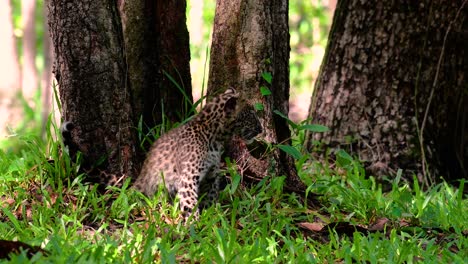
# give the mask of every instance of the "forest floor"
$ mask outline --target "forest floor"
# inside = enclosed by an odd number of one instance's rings
[[[177,206],[171,206],[162,190],[152,200],[126,187],[109,189],[103,194],[97,190],[97,186],[83,183],[80,175],[75,177],[77,169],[66,155],[60,155],[60,144],[50,134],[45,142],[32,135],[18,136],[15,144],[0,151],[0,258],[9,263],[150,263],[155,261],[159,263],[337,263],[411,263],[415,262],[434,263],[468,263],[468,199],[463,193],[464,181],[457,186],[441,183],[423,191],[416,182],[408,183],[399,177],[386,181],[391,191],[383,192],[382,184],[371,177],[366,177],[360,163],[345,155],[345,162],[337,162],[332,170],[313,160],[309,153],[301,152],[303,156],[297,164],[300,176],[307,185],[309,198],[313,196],[314,203],[296,194],[283,192],[284,177],[273,176],[245,187],[234,167],[229,168],[231,182],[222,193],[219,203],[203,211],[199,220],[187,225],[180,224]],[[16,249],[21,253],[6,253]]]

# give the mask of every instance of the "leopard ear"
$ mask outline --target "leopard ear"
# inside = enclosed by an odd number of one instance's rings
[[[233,88],[231,87],[227,89],[226,90],[224,93],[225,94],[235,94],[238,92]]]
[[[237,97],[231,97],[226,101],[224,109],[225,113],[229,115],[235,112],[237,104]]]
[[[236,98],[240,97],[240,93],[235,89],[231,87],[227,89],[226,90],[224,93],[224,95],[227,95],[232,97],[236,97]]]

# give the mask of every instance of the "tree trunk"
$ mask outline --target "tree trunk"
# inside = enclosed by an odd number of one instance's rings
[[[6,133],[5,126],[9,124],[15,123],[14,120],[20,120],[19,114],[20,110],[17,107],[13,108],[13,98],[19,90],[21,86],[21,82],[20,69],[16,45],[15,37],[13,33],[13,25],[11,1],[0,1],[0,69],[0,112],[2,113],[0,116],[0,136],[4,137]]]
[[[35,14],[36,0],[23,0],[21,3],[21,13],[23,21],[23,54],[22,77],[22,89],[24,97],[28,99],[32,99],[38,87],[38,76],[35,62],[36,56],[36,41],[35,18]]]
[[[308,134],[308,147],[312,150],[312,140],[319,140],[332,149],[345,148],[366,163],[368,171],[376,176],[391,175],[401,168],[407,176],[417,175],[420,182],[427,184],[442,175],[450,179],[466,177],[468,165],[468,95],[467,91],[468,65],[468,25],[468,1],[419,1],[415,2],[401,1],[370,1],[344,0],[338,2],[327,49],[319,77],[312,98],[310,114],[315,123],[320,123],[329,127],[330,131],[325,134]]]
[[[263,106],[263,110],[258,112],[264,131],[262,136],[265,141],[274,144],[290,144],[290,131],[286,120],[273,113],[275,109],[288,116],[289,82],[289,48],[288,15],[288,0],[268,0],[254,1],[244,0],[222,1],[217,0],[213,36],[208,87],[208,94],[218,93],[228,87],[234,87],[240,91],[244,100],[251,105]],[[278,175],[287,175],[287,186],[296,186],[297,191],[304,187],[298,178],[293,159],[284,152],[275,149],[272,154],[275,164],[270,164],[275,170]],[[244,157],[244,161],[237,161],[242,164],[249,159],[256,165],[259,160],[246,155],[245,145],[233,142],[228,155],[235,157]],[[271,95],[262,96],[260,89],[261,85],[271,90]],[[261,175],[251,175],[257,178],[265,177],[268,171],[264,169]],[[271,157],[262,157],[262,163],[267,165]],[[271,75],[272,79],[261,77]]]
[[[44,19],[43,25],[44,25],[43,45],[44,59],[44,66],[41,78],[42,106],[42,115],[41,134],[44,138],[46,134],[46,125],[48,121],[48,116],[50,113],[55,100],[53,100],[52,86],[53,78],[52,70],[53,68],[53,50],[52,41],[49,32],[48,24],[46,19]],[[49,0],[45,0],[42,7],[42,13],[44,18],[48,17],[48,9],[47,7]]]
[[[166,117],[173,122],[177,122],[183,120],[189,112],[192,102],[189,60],[190,61],[189,41],[185,15],[186,1],[146,1],[121,1],[119,8],[122,19],[129,80],[133,95],[133,105],[136,113],[143,113],[143,120],[147,127],[152,128],[157,124],[161,124]],[[135,124],[141,116],[135,114]],[[168,75],[177,83],[178,87],[172,82]]]
[[[72,140],[75,150],[71,151],[72,156],[78,150],[83,153],[84,161],[81,166],[90,174],[108,175],[112,177],[98,180],[108,184],[115,184],[116,176],[126,175],[137,176],[141,162],[144,156],[136,139],[138,123],[143,115],[144,129],[149,128],[162,123],[166,118],[173,122],[181,121],[191,109],[192,102],[190,77],[188,33],[185,22],[185,1],[108,1],[83,0],[65,4],[57,0],[50,0],[49,9],[49,23],[56,54],[55,73],[58,82],[63,109],[64,119],[73,123]]]
[[[0,45],[0,58],[2,58],[0,65],[0,94],[1,98],[13,96],[21,86],[20,69],[16,44],[15,37],[13,31],[13,20],[12,15],[11,0],[9,0],[0,2],[0,34],[1,38]]]
[[[183,120],[192,109],[193,100],[192,95],[190,68],[190,58],[189,35],[186,23],[186,0],[170,0],[168,1],[157,1],[157,13],[158,23],[155,28],[160,32],[161,39],[160,52],[161,69],[163,73],[161,85],[161,98],[164,99],[164,113],[173,121],[178,121]]]
[[[99,1],[89,0],[71,1],[51,0],[49,4],[49,25],[56,57],[54,72],[58,82],[64,120],[73,122],[72,139],[83,156],[82,168],[96,173],[101,172],[112,175],[136,175],[139,162],[137,153],[136,134],[134,113],[129,99],[132,95],[127,82],[127,68],[125,63],[124,46],[119,14],[114,1]]]

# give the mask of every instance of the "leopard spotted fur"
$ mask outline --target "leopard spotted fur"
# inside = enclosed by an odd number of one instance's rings
[[[204,195],[201,207],[205,207],[209,205],[218,197],[220,177],[219,168],[224,147],[232,135],[236,134],[246,141],[250,141],[262,131],[262,127],[255,111],[251,105],[238,106],[238,100],[239,94],[233,89],[229,89],[208,102],[199,114],[186,124],[172,130],[165,134],[155,141],[148,154],[140,174],[134,183],[132,187],[151,197],[162,184],[167,189],[172,197],[178,196],[185,221],[192,212],[198,217],[198,211],[194,211],[197,200]],[[73,145],[66,142],[71,140],[70,136],[73,125],[66,121],[62,126],[62,134],[65,145]],[[98,181],[106,185],[112,185],[121,186],[121,179],[114,179],[107,177]]]
[[[179,198],[179,204],[185,220],[193,213],[196,219],[199,211],[194,211],[196,205],[199,198],[204,195],[203,191],[207,190],[205,204],[209,204],[218,196],[219,188],[219,167],[225,143],[233,133],[238,133],[245,139],[250,140],[262,131],[260,123],[252,109],[248,107],[239,112],[237,105],[239,94],[233,89],[228,89],[222,94],[214,98],[206,104],[202,111],[186,124],[170,131],[158,139],[153,145],[147,156],[141,172],[134,185],[136,189],[149,196],[153,195],[162,183],[170,194]],[[247,115],[253,120],[254,126],[250,129],[246,129],[243,124]]]

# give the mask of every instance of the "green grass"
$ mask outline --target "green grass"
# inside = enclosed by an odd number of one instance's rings
[[[80,175],[76,175],[77,167],[58,151],[62,146],[51,133],[47,135],[48,143],[32,136],[17,137],[22,147],[20,151],[0,151],[0,239],[22,241],[32,245],[39,245],[50,253],[47,257],[39,254],[28,260],[25,253],[12,256],[10,263],[149,263],[154,261],[164,263],[194,262],[205,263],[352,263],[359,262],[382,263],[466,263],[467,259],[468,200],[463,195],[464,182],[456,187],[443,183],[423,192],[416,183],[411,186],[397,178],[388,183],[393,187],[386,194],[373,178],[366,178],[360,164],[344,154],[344,161],[336,163],[336,170],[325,169],[307,156],[301,158],[300,176],[307,182],[311,193],[320,194],[320,204],[306,206],[298,195],[283,192],[284,177],[271,177],[249,187],[235,184],[227,186],[221,195],[220,203],[204,211],[199,220],[187,226],[178,223],[178,210],[168,202],[163,190],[151,200],[125,186],[121,189],[114,188],[101,195],[95,186],[82,183]],[[367,231],[378,219],[387,219],[388,226],[374,231]],[[301,227],[305,222],[325,226],[321,231]],[[342,222],[350,223],[341,229],[332,225]]]

